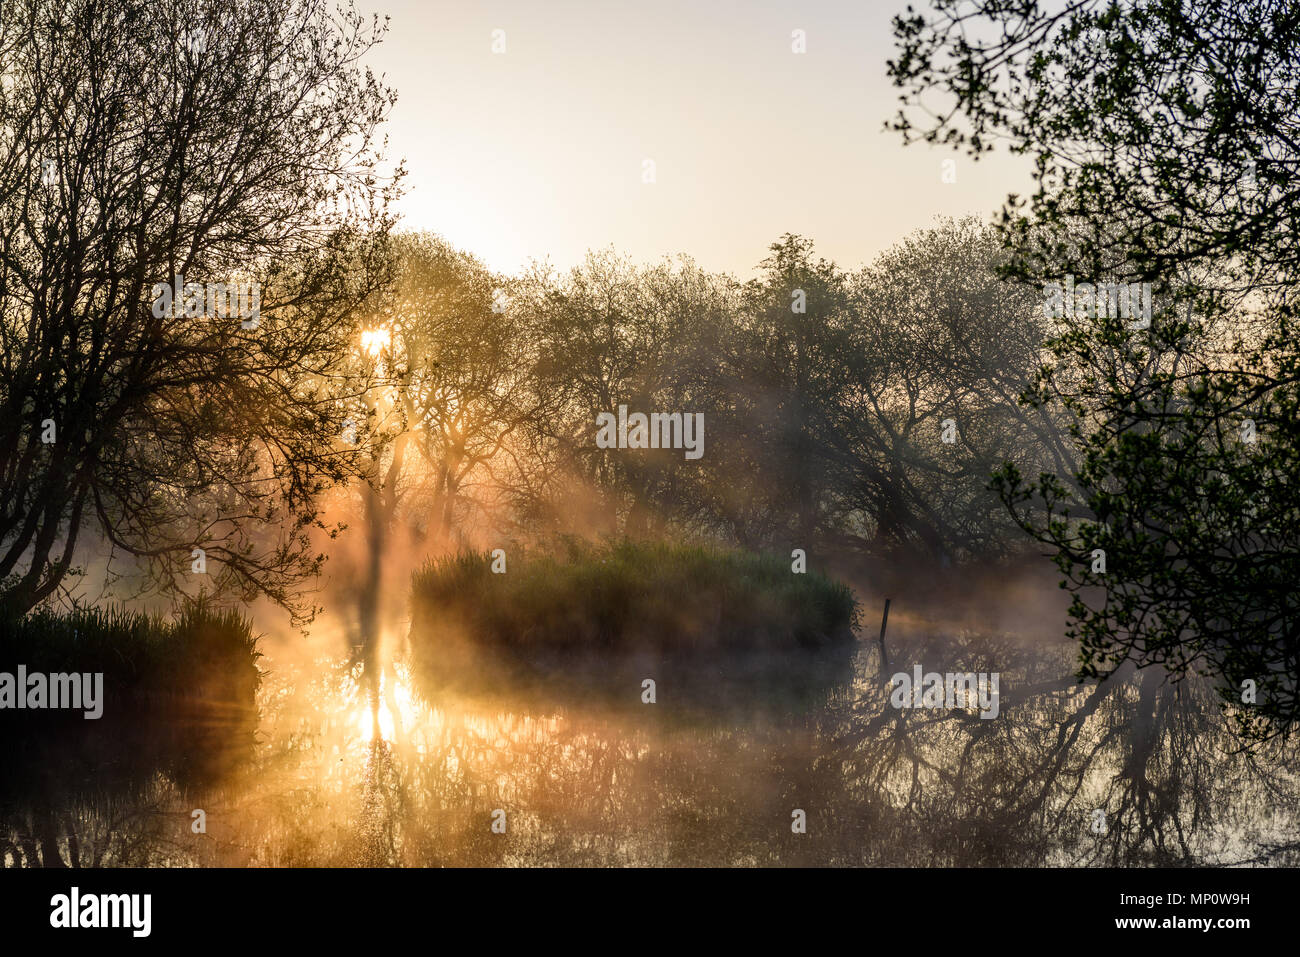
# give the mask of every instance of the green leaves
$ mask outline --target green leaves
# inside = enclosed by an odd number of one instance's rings
[[[1026,406],[1066,418],[1077,458],[1074,467],[1027,482],[1013,465],[998,470],[992,484],[1023,529],[1050,547],[1073,595],[1070,633],[1080,641],[1080,674],[1097,678],[1127,660],[1168,667],[1175,675],[1206,668],[1219,676],[1224,700],[1252,736],[1286,732],[1300,715],[1296,697],[1300,627],[1293,585],[1300,573],[1300,497],[1291,478],[1300,466],[1296,350],[1290,332],[1300,251],[1294,226],[1299,210],[1300,16],[1290,7],[1213,2],[1195,7],[1155,0],[1118,4],[1084,2],[1050,10],[1038,3],[941,2],[930,20],[894,21],[901,55],[889,68],[909,108],[936,91],[954,102],[923,135],[980,152],[992,136],[1036,157],[1037,190],[1026,206],[1009,199],[999,229],[1013,255],[1003,273],[1035,283],[1074,274],[1154,283],[1159,307],[1150,329],[1138,333],[1103,320],[1067,321],[1051,332],[1039,377],[1023,397]],[[1237,690],[1245,680],[1258,682],[1258,698],[1243,711]]]

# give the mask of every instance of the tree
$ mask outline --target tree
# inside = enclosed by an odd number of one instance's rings
[[[989,228],[972,219],[918,231],[853,274],[817,257],[808,239],[789,235],[773,246],[761,277],[747,284],[721,343],[716,392],[727,397],[713,428],[713,447],[725,462],[713,481],[726,491],[718,510],[745,541],[771,545],[791,543],[912,559],[931,565],[1002,552],[1015,530],[987,486],[989,471],[1007,456],[1035,465],[1069,456],[1051,416],[1017,408],[1016,397],[1032,375],[1044,329],[1029,293],[999,278],[995,268],[1002,254]]]
[[[534,419],[539,433],[535,446],[549,461],[545,471],[555,486],[568,479],[568,489],[552,488],[548,509],[572,514],[589,508],[594,528],[609,534],[646,534],[664,518],[663,507],[683,508],[683,488],[695,485],[686,473],[699,473],[704,466],[683,467],[680,449],[607,450],[596,447],[596,416],[626,405],[629,412],[697,412],[690,371],[706,360],[696,349],[692,326],[715,319],[721,294],[714,280],[686,258],[639,268],[610,250],[589,253],[584,262],[563,276],[539,266],[512,286],[514,306],[525,316],[527,332],[536,345],[536,390],[556,403],[552,414]]]
[[[1223,697],[1250,733],[1264,737],[1290,729],[1300,713],[1297,697],[1297,553],[1300,360],[1293,341],[1297,254],[1300,9],[1281,3],[1080,2],[1047,10],[1043,5],[937,0],[932,20],[912,11],[894,20],[900,55],[889,66],[908,103],[894,126],[908,136],[965,147],[977,157],[1001,138],[1036,160],[1037,190],[1027,204],[1011,196],[999,226],[1014,254],[1005,272],[1023,280],[1149,283],[1155,304],[1149,324],[1083,303],[1058,318],[1045,364],[1026,402],[1068,416],[1080,465],[1027,479],[1011,464],[998,474],[996,487],[1022,527],[1053,550],[1073,597],[1070,633],[1081,641],[1081,675],[1102,676],[1127,661],[1216,674]],[[907,114],[934,90],[951,97],[953,104],[918,131]]]
[[[140,561],[159,587],[184,590],[201,548],[214,569],[209,590],[267,595],[301,612],[295,586],[320,565],[306,533],[320,519],[315,496],[355,468],[341,443],[340,400],[358,387],[342,374],[360,305],[384,280],[382,246],[397,178],[381,179],[372,139],[395,97],[357,63],[382,36],[384,25],[317,0],[58,0],[0,0],[0,605],[21,613],[61,588],[88,533]],[[260,306],[233,317],[221,301],[226,284],[239,284]],[[163,302],[172,283],[199,290],[180,309]]]
[[[852,278],[856,321],[846,327],[831,357],[840,392],[829,416],[830,473],[839,476],[840,506],[847,518],[865,517],[879,551],[909,553],[939,564],[961,558],[1004,554],[1015,530],[987,486],[991,468],[1008,458],[1033,466],[1070,460],[1057,421],[1041,411],[1019,409],[1017,399],[1035,368],[1045,329],[1031,293],[999,278],[996,269],[1004,257],[993,231],[972,217],[916,232],[890,249]]]
[[[804,548],[811,548],[825,531],[829,490],[821,466],[826,458],[821,445],[827,411],[834,403],[835,382],[826,370],[835,364],[836,333],[852,323],[844,273],[833,263],[815,256],[811,240],[787,233],[769,247],[769,255],[760,263],[761,275],[743,286],[731,359],[736,404],[731,417],[744,459],[761,461],[766,516],[769,526]]]
[[[421,489],[430,518],[427,532],[440,544],[465,533],[476,512],[481,526],[499,513],[532,446],[530,427],[547,412],[550,402],[531,387],[536,348],[520,313],[510,302],[510,285],[487,270],[481,262],[431,235],[406,235],[394,244],[401,266],[391,295],[385,299],[380,322],[392,330],[394,378],[405,426],[429,480]]]

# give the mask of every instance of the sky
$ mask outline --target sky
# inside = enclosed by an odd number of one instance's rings
[[[390,15],[390,34],[364,61],[400,94],[387,127],[389,156],[407,160],[407,195],[401,200],[402,228],[435,231],[500,272],[516,272],[532,258],[570,269],[592,248],[611,246],[642,262],[686,252],[703,267],[747,277],[781,234],[792,231],[813,238],[819,253],[847,268],[856,267],[938,216],[991,215],[1010,192],[1029,192],[1029,161],[1002,152],[976,162],[949,149],[904,144],[901,135],[883,130],[899,104],[884,63],[894,53],[890,19],[907,0],[480,0],[357,0],[362,11]],[[803,30],[806,53],[794,53],[795,30]],[[955,160],[951,182],[943,182],[943,160]]]

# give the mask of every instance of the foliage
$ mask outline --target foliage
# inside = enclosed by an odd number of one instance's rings
[[[1063,6],[937,0],[931,18],[913,11],[894,20],[900,55],[889,66],[908,103],[895,126],[908,135],[984,153],[1000,138],[1035,158],[1038,189],[1028,203],[1011,196],[998,227],[1011,253],[1003,274],[1027,280],[1059,280],[1068,272],[1093,282],[1149,282],[1157,302],[1149,328],[1105,316],[1067,316],[1050,332],[1046,361],[1024,401],[1068,422],[1077,464],[1035,474],[1008,463],[995,486],[1021,526],[1051,548],[1073,596],[1071,633],[1081,642],[1081,675],[1104,675],[1127,661],[1214,674],[1225,703],[1238,706],[1244,728],[1259,738],[1288,731],[1300,714],[1296,691],[1300,660],[1295,582],[1300,495],[1296,486],[1300,358],[1294,343],[1296,268],[1296,141],[1300,12],[1286,3],[1079,2]],[[919,129],[908,118],[933,91],[950,97],[953,105]]]
[[[677,544],[623,543],[598,547],[570,540],[565,555],[509,556],[506,574],[492,572],[493,555],[465,552],[429,563],[413,577],[411,639],[416,671],[428,677],[473,662],[485,670],[495,662],[533,665],[547,660],[569,670],[582,661],[611,662],[626,656],[702,656],[726,651],[803,654],[809,650],[851,642],[857,606],[848,588],[815,572],[792,574],[789,560],[780,557]]]
[[[117,607],[77,609],[63,615],[44,608],[21,618],[0,618],[0,670],[14,675],[19,664],[30,674],[102,674],[102,717],[87,720],[81,710],[8,710],[0,729],[0,761],[6,768],[27,768],[25,787],[63,791],[80,781],[95,794],[143,789],[160,769],[184,786],[212,781],[251,755],[258,712],[256,696],[262,677],[256,663],[261,656],[249,619],[235,611],[218,611],[202,600],[189,602],[172,621]]]

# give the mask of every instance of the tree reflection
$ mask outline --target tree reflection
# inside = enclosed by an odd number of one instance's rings
[[[975,709],[894,709],[873,641],[861,643],[852,666],[812,702],[800,684],[782,709],[775,686],[721,685],[713,708],[680,708],[671,695],[652,706],[544,704],[545,688],[532,688],[523,707],[504,700],[450,700],[402,718],[387,736],[359,729],[346,688],[355,678],[343,667],[310,681],[288,673],[268,695],[265,742],[255,763],[207,793],[209,833],[191,834],[188,809],[197,799],[160,771],[144,789],[111,798],[70,789],[11,799],[0,814],[0,844],[6,866],[35,866],[56,858],[76,866],[156,863],[288,866],[701,865],[1115,866],[1295,863],[1297,859],[1295,746],[1277,742],[1244,751],[1207,680],[1169,682],[1159,670],[1123,671],[1098,684],[1076,685],[1067,644],[1033,645],[1012,638],[935,632],[889,643],[891,668],[1001,673],[999,716],[984,720]],[[806,812],[807,833],[791,832],[793,810]],[[493,811],[505,814],[505,833],[492,832]],[[735,698],[748,693],[763,695],[761,706]]]

